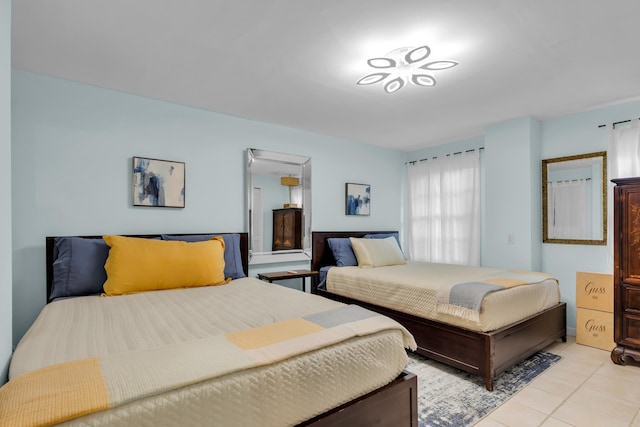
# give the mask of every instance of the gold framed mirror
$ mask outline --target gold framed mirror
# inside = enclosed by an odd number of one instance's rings
[[[606,152],[597,152],[542,160],[542,206],[543,228],[543,243],[551,243],[594,245],[607,245],[607,185]]]

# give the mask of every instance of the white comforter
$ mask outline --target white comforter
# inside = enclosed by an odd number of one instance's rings
[[[557,304],[560,299],[558,282],[552,278],[538,283],[515,287],[488,294],[483,301],[477,322],[437,311],[437,298],[440,287],[448,287],[457,283],[471,281],[497,274],[504,270],[481,267],[475,267],[410,261],[407,264],[372,268],[348,267],[335,267],[328,270],[326,284],[329,292],[378,305],[421,317],[439,321],[477,331],[491,331],[523,319]]]
[[[152,292],[116,297],[85,297],[53,302],[46,307],[16,349],[10,369],[10,378],[56,363],[98,356],[158,347],[201,339],[320,312],[339,306],[336,302],[248,278],[234,281],[225,286]],[[122,406],[79,418],[68,423],[74,425],[178,425],[269,426],[294,425],[383,385],[395,378],[406,365],[405,338],[399,329],[357,338],[260,368],[235,373],[162,394],[148,397]]]

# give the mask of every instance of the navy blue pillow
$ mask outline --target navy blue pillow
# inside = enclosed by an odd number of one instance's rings
[[[328,238],[327,241],[336,261],[336,265],[340,267],[345,266],[357,266],[358,263],[349,238]]]
[[[58,255],[53,264],[53,280],[50,301],[58,298],[99,294],[103,292],[103,285],[107,278],[104,266],[109,253],[109,247],[103,239],[89,239],[77,237],[57,237],[54,243]]]
[[[196,242],[209,240],[214,237],[219,236],[223,237],[225,245],[224,257],[225,265],[224,272],[225,278],[230,278],[234,279],[246,277],[243,268],[240,247],[240,235],[236,233],[227,233],[225,234],[211,234],[189,235],[175,235],[175,236],[163,234],[162,237],[163,240],[176,240],[190,242]]]

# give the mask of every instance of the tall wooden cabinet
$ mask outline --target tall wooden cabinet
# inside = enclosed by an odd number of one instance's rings
[[[624,364],[623,356],[628,356],[640,362],[640,178],[613,179],[616,186],[614,190],[614,339],[616,346],[612,351],[611,358],[616,364]]]
[[[284,209],[273,209],[273,234],[272,251],[299,249],[303,248],[303,208],[286,208]]]

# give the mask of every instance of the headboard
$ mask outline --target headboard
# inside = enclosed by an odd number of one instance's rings
[[[56,237],[67,237],[65,236],[46,236],[46,283],[47,303],[49,302],[53,281],[53,263],[57,254],[55,254],[55,241]],[[244,232],[225,232],[223,233],[182,233],[170,234],[164,233],[165,235],[176,236],[184,236],[204,234],[227,234],[232,233],[240,235],[240,247],[243,269],[248,277],[248,233]],[[122,235],[127,237],[150,238],[160,238],[162,234],[150,234],[146,235]],[[76,236],[79,237],[93,239],[101,239],[103,235],[95,235],[91,236]]]
[[[336,264],[333,254],[328,244],[327,239],[332,238],[344,238],[353,237],[360,238],[368,234],[385,234],[394,233],[397,231],[339,231],[335,232],[327,231],[312,231],[312,250],[311,269],[317,271],[323,266],[332,265]],[[315,279],[312,288],[312,293],[317,285],[316,280]]]

